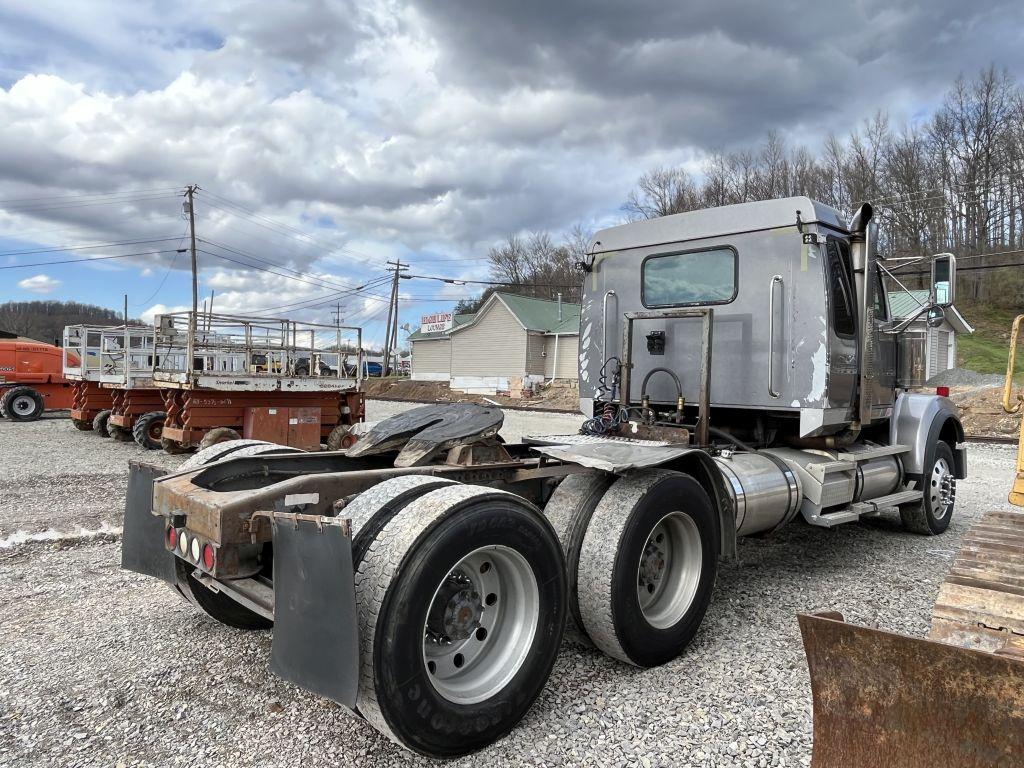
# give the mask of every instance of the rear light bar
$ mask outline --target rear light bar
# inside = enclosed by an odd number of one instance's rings
[[[183,559],[210,573],[214,572],[217,562],[217,546],[182,527],[168,525],[165,535],[165,548]]]

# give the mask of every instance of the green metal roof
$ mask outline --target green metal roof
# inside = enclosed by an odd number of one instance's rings
[[[580,305],[561,302],[561,321],[559,317],[559,303],[556,301],[532,298],[503,292],[496,293],[509,308],[523,326],[529,330],[542,331],[546,333],[578,333],[580,322]]]
[[[918,310],[923,305],[927,304],[930,294],[927,289],[914,289],[916,290],[887,292],[890,308],[890,313],[893,319],[901,320],[907,318]],[[946,310],[946,321],[951,325],[955,332],[972,334],[975,330],[954,305]]]
[[[902,319],[907,317],[914,313],[920,306],[928,303],[929,291],[926,289],[923,290],[897,291],[888,292],[888,297],[891,316],[896,319]]]
[[[579,332],[581,308],[579,304],[561,302],[561,320],[559,320],[559,309],[557,301],[532,298],[504,292],[496,292],[491,295],[499,297],[523,326],[529,331],[538,331],[550,334],[574,334]],[[409,342],[445,338],[451,331],[425,334],[417,331],[409,335]],[[453,319],[453,331],[471,324],[478,314],[458,314]],[[489,296],[488,302],[492,300]]]
[[[435,332],[431,333],[423,333],[418,330],[409,335],[408,340],[415,341],[444,338],[448,336],[448,331]],[[476,315],[472,313],[466,314],[458,314],[453,317],[453,329],[472,322]]]

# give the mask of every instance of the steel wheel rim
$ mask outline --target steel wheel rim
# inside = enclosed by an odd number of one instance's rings
[[[487,700],[502,690],[514,678],[530,654],[540,612],[540,594],[536,578],[530,565],[520,553],[508,547],[497,545],[477,549],[463,557],[448,573],[435,590],[424,624],[423,659],[427,674],[435,690],[452,703],[467,705]]]
[[[642,614],[649,624],[658,629],[667,629],[678,623],[690,609],[697,594],[702,567],[702,546],[699,531],[693,519],[684,512],[674,511],[661,518],[652,529],[646,540],[637,571],[637,597]]]
[[[12,412],[18,415],[24,415],[32,412],[35,408],[35,401],[30,395],[18,395],[12,399],[9,407]]]
[[[940,520],[946,516],[953,504],[955,497],[955,478],[945,458],[938,458],[934,464],[928,489],[931,510],[935,519]]]

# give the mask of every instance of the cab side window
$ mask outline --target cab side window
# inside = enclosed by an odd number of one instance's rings
[[[851,338],[855,336],[856,330],[854,293],[852,289],[851,272],[852,267],[849,246],[847,242],[834,237],[828,237],[826,244],[826,261],[833,330],[837,336]]]
[[[875,318],[879,320],[889,320],[884,282],[881,275],[881,271],[876,266],[874,270],[875,278],[874,311]]]

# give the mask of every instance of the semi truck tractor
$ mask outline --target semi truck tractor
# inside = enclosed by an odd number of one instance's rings
[[[565,634],[627,664],[647,669],[684,653],[708,609],[720,561],[736,557],[739,536],[767,536],[797,518],[824,529],[890,514],[916,534],[945,532],[954,511],[957,481],[967,474],[963,429],[950,399],[908,389],[898,376],[901,332],[910,322],[890,319],[872,208],[862,204],[850,219],[804,196],[690,212],[606,229],[593,237],[583,269],[579,378],[583,426],[578,434],[536,435],[514,445],[500,441],[501,410],[470,404],[424,406],[367,426],[345,451],[303,453],[260,442],[232,441],[198,452],[173,473],[135,462],[130,470],[122,567],[162,579],[200,611],[229,626],[273,631],[269,666],[278,675],[349,708],[390,739],[425,756],[452,757],[477,750],[505,734],[524,716],[545,684]],[[915,314],[937,323],[953,300],[956,260],[945,254],[934,257],[932,298]],[[182,647],[177,662],[188,663],[192,650]]]

